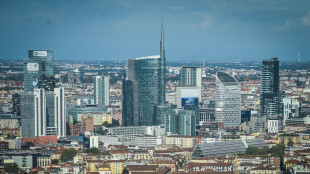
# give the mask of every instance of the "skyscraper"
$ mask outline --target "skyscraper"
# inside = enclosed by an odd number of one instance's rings
[[[57,129],[57,135],[60,137],[65,137],[66,135],[66,106],[65,99],[64,88],[56,88],[54,89],[54,93],[55,99],[54,97],[55,104],[54,102],[55,117],[54,117],[55,122],[55,126]]]
[[[181,72],[181,86],[197,86],[199,90],[199,102],[201,102],[201,98],[202,82],[202,72],[201,67],[190,67],[186,66],[188,67],[182,67]]]
[[[96,76],[95,78],[94,87],[95,104],[104,105],[110,105],[110,88],[109,77]]]
[[[196,123],[196,119],[197,111],[195,110],[179,110],[178,117],[179,117],[178,122],[178,133],[179,135],[190,136],[195,136],[196,130],[195,131]]]
[[[280,112],[280,102],[281,96],[280,98],[279,84],[280,86],[279,79],[279,63],[278,58],[272,58],[269,60],[264,60],[262,63],[262,72],[261,81],[262,85],[260,99],[260,111],[262,116],[266,115],[267,117],[268,118],[272,118],[275,114],[279,114]]]
[[[23,93],[21,96],[21,131],[22,137],[28,137],[45,136],[46,134],[47,121],[46,120],[46,106],[45,93],[44,89],[34,89],[34,93]]]
[[[154,114],[155,106],[160,105],[165,103],[165,76],[166,66],[164,44],[164,35],[163,24],[161,28],[160,56],[154,56],[144,57],[132,59],[127,60],[126,71],[126,79],[123,83],[123,97],[123,115],[124,125],[130,126],[131,125],[137,126],[142,125],[151,125],[158,124],[157,121],[158,120],[157,115]],[[131,120],[129,124],[125,122]]]
[[[21,96],[21,129],[22,137],[28,137],[43,136],[49,133],[56,134],[61,137],[66,136],[66,113],[64,92],[64,88],[55,88],[54,91],[46,91],[43,89],[34,89],[34,92],[22,93]],[[55,132],[49,130],[52,130],[55,129]]]
[[[27,92],[33,92],[33,89],[38,85],[38,81],[41,76],[44,75],[48,76],[52,76],[54,75],[53,64],[53,51],[49,50],[29,50],[28,53],[28,57],[29,58],[24,61],[24,91]]]
[[[216,75],[216,100],[215,98],[216,105],[215,116],[217,121],[223,123],[224,127],[239,127],[239,126],[241,122],[241,95],[239,85],[235,78],[234,78],[228,74],[223,72],[218,72]]]

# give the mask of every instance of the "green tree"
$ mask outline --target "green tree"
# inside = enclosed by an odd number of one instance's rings
[[[122,172],[122,174],[129,174],[129,170],[125,167]]]
[[[119,122],[120,121],[112,118],[112,127],[119,127],[120,126]]]
[[[18,165],[15,163],[9,163],[11,164],[6,164],[5,167],[5,171],[8,173],[17,173],[18,171]]]
[[[58,164],[59,162],[59,160],[57,159],[53,159],[52,162],[52,164]]]
[[[120,125],[118,120],[114,119],[112,119],[112,123],[110,124],[106,121],[102,123],[104,124],[101,124],[107,128],[112,127],[119,127]]]
[[[251,146],[249,146],[246,150],[245,155],[258,155],[260,150],[259,148]]]
[[[64,149],[61,155],[61,161],[63,162],[70,161],[74,160],[73,159],[75,155],[76,157],[77,151],[74,151],[76,150],[72,148],[68,149]]]
[[[295,143],[291,140],[289,140],[289,143],[288,141],[287,145],[292,147],[294,144]]]
[[[100,127],[94,132],[101,135],[105,135],[106,134],[106,130],[105,130],[101,127]]]
[[[100,154],[101,152],[98,148],[94,147],[88,149],[86,149],[85,152],[88,153]]]

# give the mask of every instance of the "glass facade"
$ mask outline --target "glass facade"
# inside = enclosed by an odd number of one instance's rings
[[[223,123],[224,127],[239,127],[239,126],[241,122],[241,95],[239,85],[235,78],[234,78],[228,74],[223,72],[218,72],[216,75],[216,106],[215,113],[216,121],[221,122]]]
[[[278,58],[272,58],[269,60],[264,60],[262,63],[262,73],[261,80],[262,86],[260,100],[260,111],[262,116],[267,115],[267,118],[272,118],[275,114],[279,114],[280,112],[280,102],[281,96],[280,98],[279,84],[280,86],[279,77],[279,63]]]
[[[127,60],[127,80],[132,81],[132,89],[130,90],[133,94],[133,98],[132,103],[126,102],[125,105],[129,104],[133,104],[133,122],[134,126],[147,125],[155,125],[157,118],[155,118],[154,110],[157,105],[161,104],[162,96],[160,96],[164,93],[160,91],[161,87],[161,72],[160,74],[161,68],[161,60],[159,56],[152,56],[148,57],[134,59]]]
[[[165,84],[166,62],[164,46],[164,35],[163,24],[161,28],[160,56],[152,56],[133,59],[127,60],[126,75],[126,80],[123,81],[123,120],[123,125],[128,126],[154,125],[158,125],[162,118],[157,118],[161,116],[155,115],[155,106],[161,105],[166,103],[165,92]]]
[[[53,55],[53,51],[49,50],[29,50],[28,53],[28,59],[24,60],[24,91],[27,92],[33,92],[33,90],[38,84],[38,79],[43,75],[49,76],[53,76],[54,74],[53,64],[54,60]]]

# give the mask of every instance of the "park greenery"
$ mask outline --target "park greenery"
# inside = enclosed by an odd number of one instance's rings
[[[101,152],[98,148],[94,147],[87,149],[83,152],[88,153],[100,154]]]
[[[261,149],[257,148],[258,147],[249,146],[246,150],[245,155],[251,156],[254,155],[252,156],[259,155],[278,155],[282,161],[283,157],[283,156],[285,152],[284,153],[285,149],[285,145],[283,144],[278,144],[270,148],[267,146]]]
[[[18,165],[15,163],[8,163],[10,164],[5,164],[5,172],[10,174],[11,173],[17,173],[19,168],[18,169]]]
[[[61,161],[63,162],[72,161],[74,157],[75,155],[76,157],[77,151],[75,149],[71,148],[69,149],[64,149],[61,155]]]

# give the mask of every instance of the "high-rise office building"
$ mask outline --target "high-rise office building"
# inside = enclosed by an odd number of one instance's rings
[[[109,77],[96,76],[95,78],[94,87],[95,104],[104,105],[110,105],[110,86]]]
[[[279,63],[278,58],[272,58],[269,60],[264,60],[262,63],[262,72],[261,81],[262,85],[260,99],[260,111],[262,116],[266,115],[268,117],[266,118],[271,118],[276,114],[280,114],[280,99],[281,101],[279,86],[280,85],[279,78]]]
[[[66,104],[65,99],[64,88],[55,88],[54,93],[55,98],[54,99],[55,103],[54,104],[55,115],[54,117],[55,122],[55,126],[57,129],[57,135],[60,137],[65,137],[66,135]]]
[[[53,51],[49,50],[29,50],[28,53],[28,59],[24,60],[24,91],[27,92],[33,92],[34,88],[38,86],[38,82],[40,77],[43,75],[49,76],[53,76],[54,75],[53,64]]]
[[[158,124],[157,121],[159,120],[155,114],[154,115],[155,106],[160,105],[165,103],[165,76],[166,66],[164,44],[164,35],[163,24],[161,30],[160,52],[160,56],[154,56],[144,57],[132,59],[127,60],[126,80],[123,83],[123,97],[123,115],[124,125],[130,126],[132,125],[136,126],[143,125],[153,125]],[[130,123],[125,123],[131,119]]]
[[[216,101],[215,99],[216,106],[215,113],[216,121],[221,122],[223,123],[224,127],[239,127],[239,126],[241,122],[241,95],[239,85],[236,79],[229,75],[229,74],[222,72],[218,72],[216,75]]]
[[[179,135],[190,136],[195,136],[196,131],[195,129],[196,125],[196,121],[197,111],[195,110],[179,110],[178,113],[178,133]]]
[[[23,93],[21,96],[21,133],[22,137],[28,137],[45,136],[46,134],[46,106],[45,93],[44,89],[34,89],[34,93]]]
[[[43,89],[34,89],[34,92],[22,93],[21,96],[21,131],[22,137],[27,137],[44,136],[48,134],[56,134],[61,137],[66,136],[66,112],[64,92],[64,88],[55,88],[53,92],[51,91],[46,91]]]
[[[181,72],[181,86],[197,86],[199,90],[199,102],[201,102],[202,83],[202,71],[201,67],[191,67],[185,66],[187,67],[182,67]]]

